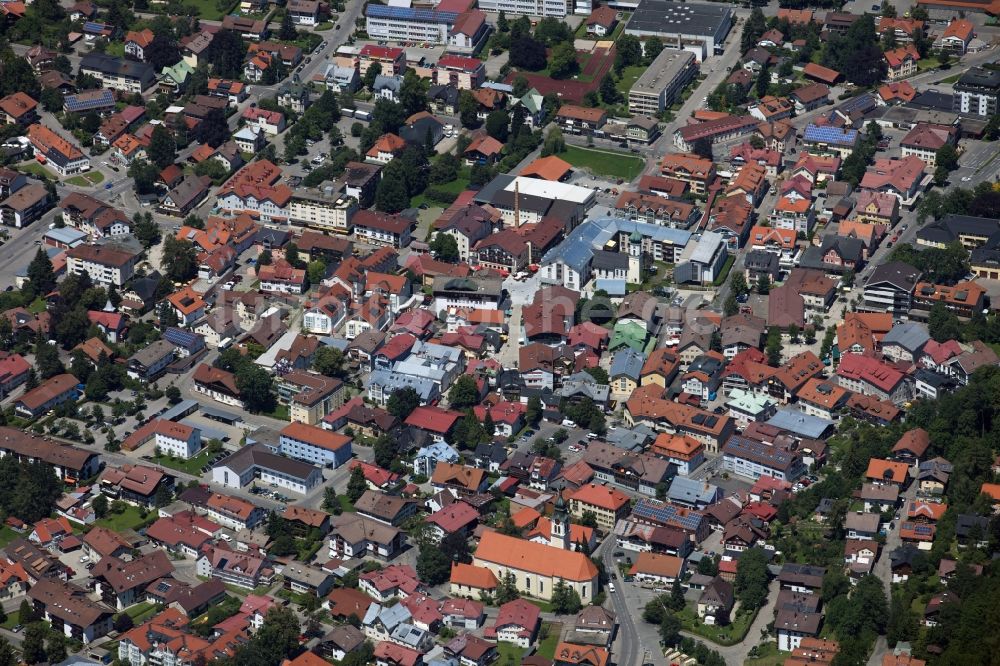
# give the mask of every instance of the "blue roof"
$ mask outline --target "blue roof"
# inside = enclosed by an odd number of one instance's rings
[[[398,7],[383,5],[369,4],[365,12],[367,17],[411,21],[417,21],[452,24],[458,19],[458,14],[453,12],[445,12],[427,9],[417,9],[409,7]]]
[[[77,229],[70,227],[64,227],[62,228],[55,228],[46,232],[45,236],[57,242],[68,244],[83,240],[87,238],[87,234]]]
[[[90,98],[81,100],[78,95],[74,94],[64,96],[64,104],[67,111],[72,112],[78,112],[111,106],[114,106],[115,103],[112,91],[106,89],[101,91],[101,94]]]
[[[633,510],[633,517],[637,519],[647,519],[663,524],[673,522],[689,530],[697,530],[703,519],[703,514],[679,506],[665,503],[650,499],[644,498],[638,501]]]
[[[821,126],[810,124],[806,127],[803,137],[803,141],[814,141],[829,144],[852,146],[857,142],[858,131],[853,129],[849,130],[832,126]]]
[[[821,437],[831,428],[835,425],[833,421],[810,415],[795,409],[783,408],[778,410],[774,416],[767,421],[768,424],[804,437],[816,439]]]
[[[174,344],[189,349],[198,349],[205,346],[204,337],[200,334],[175,327],[172,327],[165,330],[162,337]]]
[[[456,461],[460,458],[458,452],[451,446],[443,442],[436,442],[428,446],[423,447],[417,452],[416,457],[419,458],[425,457],[432,458],[437,461]]]
[[[620,279],[616,279],[600,278],[595,281],[595,290],[603,290],[611,296],[624,296],[627,292],[626,280]]]
[[[718,487],[714,485],[681,476],[676,476],[670,486],[667,493],[667,499],[691,505],[701,504],[706,505],[713,503],[717,497]]]
[[[486,81],[479,87],[489,89],[507,93],[513,93],[513,86],[509,84],[491,81]]]
[[[691,236],[691,232],[664,226],[610,217],[603,217],[587,220],[575,228],[564,241],[544,255],[541,263],[545,264],[560,260],[578,272],[583,272],[588,262],[592,259],[594,250],[602,249],[620,233],[631,234],[637,232],[645,237],[682,247],[686,246]]]
[[[102,32],[110,27],[109,25],[104,23],[88,21],[90,22],[84,22],[83,29],[86,32],[93,32],[97,33]]]
[[[626,347],[615,353],[610,368],[610,377],[613,378],[620,375],[624,375],[638,381],[640,377],[642,368],[645,362],[645,356],[630,347]]]

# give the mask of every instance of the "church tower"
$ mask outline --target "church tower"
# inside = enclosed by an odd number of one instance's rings
[[[562,490],[560,490],[559,495],[556,501],[550,525],[550,538],[549,543],[552,546],[566,550],[571,550],[570,537],[570,526],[569,515]]]

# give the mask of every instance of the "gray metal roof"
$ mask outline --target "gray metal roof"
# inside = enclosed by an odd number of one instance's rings
[[[620,375],[624,375],[634,380],[638,381],[640,377],[642,368],[645,362],[645,357],[640,353],[626,346],[615,354],[612,361],[609,373],[611,377],[616,377]]]
[[[830,429],[835,425],[833,421],[806,414],[795,409],[783,408],[778,410],[774,416],[767,421],[768,424],[806,438],[819,439]]]
[[[705,232],[702,236],[694,250],[689,260],[691,262],[697,262],[703,264],[709,264],[718,251],[719,247],[725,244],[725,239],[721,234],[714,232]]]
[[[588,262],[592,259],[595,250],[603,249],[614,237],[621,233],[631,234],[637,232],[645,238],[681,247],[687,246],[692,234],[683,230],[613,217],[601,217],[587,220],[575,228],[563,242],[545,254],[541,262],[545,264],[561,261],[578,272],[584,272]]]
[[[886,334],[881,343],[883,347],[890,344],[896,344],[911,352],[917,351],[925,345],[930,338],[925,326],[917,322],[900,322],[893,326],[893,328]]]

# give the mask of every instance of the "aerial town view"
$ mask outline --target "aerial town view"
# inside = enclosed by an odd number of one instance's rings
[[[0,666],[1000,666],[1000,0],[221,0],[0,0]]]

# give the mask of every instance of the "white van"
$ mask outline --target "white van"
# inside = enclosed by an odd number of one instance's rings
[[[608,589],[610,593],[615,593],[616,589],[614,583],[609,582],[608,585]]]
[[[573,421],[569,419],[564,419],[561,424],[562,426],[566,427],[575,428],[577,424]]]

